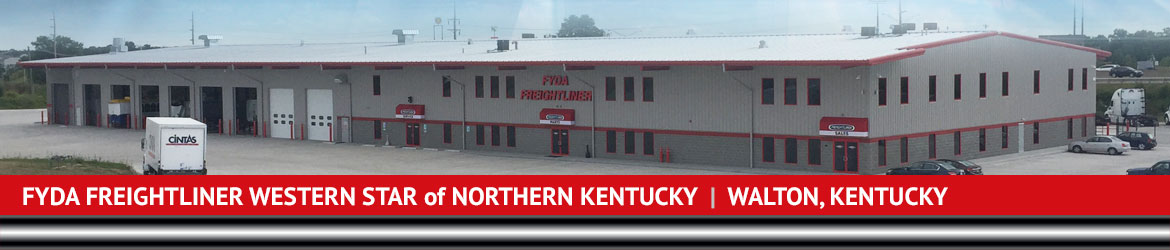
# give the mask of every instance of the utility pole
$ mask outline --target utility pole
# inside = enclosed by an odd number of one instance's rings
[[[192,45],[195,45],[195,21],[194,12],[192,11],[190,20],[191,22],[191,27],[189,31],[191,32],[191,38],[190,40]]]
[[[871,3],[875,5],[875,32],[879,35],[881,34],[880,29],[880,5],[886,1],[884,0],[870,0],[870,4]]]
[[[1085,26],[1084,21],[1084,16],[1085,4],[1083,0],[1081,2],[1081,32],[1080,30],[1081,35],[1084,35],[1084,30]]]
[[[453,16],[450,20],[450,24],[452,25],[452,29],[449,29],[452,31],[453,35],[453,40],[458,40],[457,36],[460,30],[457,26],[459,22],[460,19],[457,18],[457,2],[453,0]]]
[[[51,27],[53,31],[52,37],[53,43],[53,57],[56,58],[58,57],[57,50],[57,39],[56,24],[55,11],[54,11],[51,19],[52,23]]]

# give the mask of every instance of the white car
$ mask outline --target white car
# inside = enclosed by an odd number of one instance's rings
[[[1166,121],[1166,125],[1170,125],[1170,107],[1168,107],[1168,108],[1164,115],[1165,121]]]
[[[1108,72],[1112,70],[1113,68],[1118,67],[1120,66],[1116,64],[1106,64],[1096,68],[1096,71],[1103,72]]]
[[[1068,150],[1077,153],[1087,152],[1094,153],[1105,153],[1111,155],[1118,155],[1130,150],[1130,144],[1114,136],[1095,136],[1083,141],[1075,141],[1070,144]]]

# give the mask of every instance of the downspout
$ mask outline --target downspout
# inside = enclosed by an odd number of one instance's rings
[[[467,126],[466,97],[465,84],[461,82],[450,76],[444,75],[443,77],[449,81],[456,84],[460,85],[462,113],[461,126],[461,132],[462,150],[467,151],[467,143],[466,136],[468,128]],[[432,69],[437,72],[437,66],[432,64]]]
[[[747,99],[749,103],[750,120],[749,139],[749,167],[754,168],[755,157],[754,154],[755,151],[754,144],[755,116],[755,110],[754,112],[755,103],[754,98],[755,96],[754,89],[749,86],[745,83],[733,75],[727,74],[727,75],[741,85],[743,87],[748,90],[750,95]],[[728,73],[726,69],[726,64],[722,64],[722,69],[724,73]]]
[[[592,104],[591,113],[591,143],[589,148],[595,156],[598,152],[596,149],[596,122],[597,124],[596,115],[596,105],[597,103],[596,98],[591,98],[591,106]],[[573,76],[573,78],[578,80],[590,87],[592,93],[596,92],[595,86],[591,84],[587,81],[577,76]],[[562,64],[562,69],[565,74],[568,75],[567,66],[568,65]]]

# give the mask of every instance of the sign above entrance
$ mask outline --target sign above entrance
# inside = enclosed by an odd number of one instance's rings
[[[868,118],[834,117],[824,117],[820,120],[819,131],[819,135],[830,136],[865,137],[868,137]]]
[[[575,123],[574,110],[570,109],[557,109],[548,108],[540,110],[540,124],[559,125],[574,125]]]
[[[395,114],[395,118],[404,119],[425,119],[425,105],[407,104],[399,104],[396,108]]]

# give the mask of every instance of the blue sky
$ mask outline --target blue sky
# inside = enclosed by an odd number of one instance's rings
[[[23,49],[38,35],[50,34],[50,18],[56,11],[58,34],[71,37],[88,45],[105,46],[115,37],[123,37],[140,45],[177,46],[190,45],[189,18],[193,11],[196,19],[196,34],[216,34],[225,36],[224,44],[299,43],[391,41],[391,30],[399,28],[420,30],[419,40],[431,40],[434,17],[443,17],[446,29],[455,4],[464,29],[460,39],[486,39],[493,35],[490,26],[499,26],[499,37],[518,37],[521,33],[554,34],[562,18],[572,14],[590,14],[600,28],[610,30],[614,36],[656,36],[681,35],[692,29],[699,35],[735,34],[826,33],[840,32],[846,24],[857,30],[862,26],[872,26],[875,21],[875,5],[869,0],[722,0],[718,1],[678,0],[483,0],[479,1],[421,0],[336,0],[330,1],[266,0],[244,1],[212,0],[185,1],[171,0],[150,1],[140,0],[0,0],[0,11],[4,24],[0,26],[0,49]],[[1085,33],[1091,35],[1111,33],[1114,28],[1124,28],[1132,32],[1141,29],[1160,31],[1170,25],[1170,0],[955,0],[949,1],[903,0],[904,22],[938,22],[943,30],[998,30],[1030,35],[1072,33],[1073,2],[1082,2],[1085,6]],[[896,22],[898,0],[887,0],[879,8],[882,26]]]

